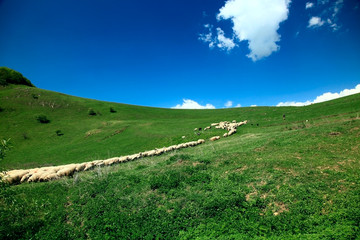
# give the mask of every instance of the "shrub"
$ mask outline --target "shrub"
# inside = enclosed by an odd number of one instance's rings
[[[38,99],[39,97],[40,96],[36,94],[32,94],[33,99]]]
[[[56,130],[57,137],[58,136],[60,136],[65,135],[60,131],[62,130]]]
[[[96,113],[91,107],[88,111],[88,115],[95,116],[96,114]]]
[[[161,174],[153,176],[149,179],[150,187],[153,190],[158,189],[162,192],[166,193],[167,192],[171,189],[177,188],[184,179],[180,172],[177,172],[172,170]]]
[[[0,107],[0,112],[3,112],[4,110],[4,108]]]
[[[0,142],[0,160],[5,158],[6,154],[6,152],[10,150],[11,146],[10,139],[11,141],[10,137],[9,139],[5,140],[7,139],[1,139]]]
[[[110,107],[110,112],[112,113],[116,113],[117,111],[112,107]]]
[[[20,73],[12,69],[5,67],[0,67],[0,85],[5,86],[9,84],[28,85],[26,86],[35,87],[31,82]]]
[[[38,115],[40,116],[36,116],[38,117],[36,118],[38,122],[43,123],[48,123],[51,121],[44,115]]]

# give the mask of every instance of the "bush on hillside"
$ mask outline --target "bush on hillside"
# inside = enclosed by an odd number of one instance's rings
[[[12,69],[5,67],[0,67],[0,85],[5,86],[9,84],[26,85],[26,86],[35,87],[31,82],[20,73]]]
[[[0,107],[0,112],[4,111],[4,108]]]
[[[95,116],[96,114],[96,113],[91,107],[88,111],[88,115]]]
[[[110,112],[112,113],[116,113],[116,110],[112,107],[110,107]]]
[[[60,131],[62,130],[56,130],[57,137],[58,136],[63,136],[64,134]]]
[[[38,115],[40,116],[36,116],[38,117],[36,118],[38,122],[43,123],[48,123],[51,121],[44,115]]]

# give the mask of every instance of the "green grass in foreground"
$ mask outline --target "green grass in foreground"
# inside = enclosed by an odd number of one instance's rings
[[[359,95],[301,108],[252,108],[209,111],[179,111],[137,107],[142,110],[135,122],[138,127],[142,126],[149,140],[158,130],[163,134],[167,133],[165,128],[179,123],[184,129],[168,129],[172,137],[190,127],[189,134],[195,126],[220,120],[249,119],[248,126],[240,127],[238,133],[228,138],[156,157],[147,158],[110,167],[98,168],[92,171],[79,173],[70,178],[64,178],[53,182],[24,184],[11,186],[2,185],[0,192],[0,239],[288,239],[358,239],[360,235],[360,198],[359,149],[360,141]],[[146,128],[146,115],[156,114],[149,120],[154,128]],[[89,118],[89,123],[98,124],[93,118],[81,116],[82,110],[77,118]],[[131,106],[127,106],[128,121],[132,120]],[[41,165],[47,162],[40,158],[36,164]],[[287,121],[282,120],[283,111],[287,116]],[[79,145],[82,149],[94,145]],[[170,138],[164,140],[163,144],[171,142]],[[251,121],[261,126],[251,126]],[[21,146],[16,140],[15,148]],[[132,138],[138,137],[135,130]],[[116,109],[118,114],[124,110]],[[91,106],[86,106],[82,109],[86,110]],[[9,166],[18,166],[8,162]],[[111,115],[106,117],[109,122]]]

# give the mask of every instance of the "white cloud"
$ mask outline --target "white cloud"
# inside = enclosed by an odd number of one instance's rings
[[[279,24],[288,18],[290,0],[227,0],[225,4],[221,9],[217,17],[218,20],[231,20],[233,24],[232,30],[238,41],[248,41],[248,47],[250,52],[247,56],[255,61],[268,56],[279,50],[279,46],[276,43],[280,41],[280,36],[277,32],[279,28]]]
[[[308,9],[313,7],[314,5],[315,4],[311,2],[307,2],[305,8]]]
[[[183,99],[183,103],[182,104],[178,104],[175,106],[170,108],[175,109],[215,109],[215,107],[211,104],[201,105],[195,101],[194,101],[190,99]]]
[[[318,3],[316,7],[314,7],[314,11],[318,11],[316,15],[321,15],[322,19],[320,17],[316,16],[311,17],[308,24],[308,28],[315,27],[327,26],[331,28],[333,31],[337,31],[342,26],[339,22],[338,15],[343,7],[344,6],[344,2],[343,0],[331,1],[325,0],[327,1],[318,1]],[[307,9],[308,7],[308,3],[311,3],[309,2],[305,4]],[[312,7],[314,6],[313,4]]]
[[[241,104],[238,104],[234,107],[237,108],[241,107]]]
[[[213,48],[215,43],[213,38],[212,31],[213,26],[209,24],[205,24],[204,26],[207,30],[208,28],[208,33],[204,34],[200,34],[199,36],[199,40],[204,41],[202,42],[208,43],[210,48]]]
[[[309,20],[308,27],[308,28],[315,27],[313,28],[318,27],[319,27],[323,25],[325,23],[321,18],[316,16],[317,17],[313,17]]]
[[[227,101],[224,106],[227,108],[228,108],[232,107],[233,103],[232,101]]]
[[[217,45],[219,48],[228,50],[228,51],[234,48],[236,45],[233,41],[232,39],[225,37],[224,32],[221,28],[217,28],[217,37],[218,43]]]
[[[226,37],[224,32],[221,28],[217,28],[216,31],[217,31],[216,36],[213,36],[212,30],[213,28],[213,26],[209,24],[205,24],[204,26],[208,31],[208,33],[200,34],[199,36],[199,40],[204,41],[202,42],[208,43],[210,48],[212,48],[216,46],[220,49],[229,51],[235,47],[236,45],[232,39]]]
[[[348,96],[353,94],[360,93],[360,84],[358,84],[355,88],[351,89],[345,89],[343,90],[338,93],[334,93],[328,92],[316,97],[313,101],[307,100],[309,101],[303,102],[296,102],[292,101],[288,102],[281,102],[276,105],[279,106],[303,106],[310,105],[310,104],[323,102],[335,99],[342,97]]]
[[[285,106],[303,106],[310,105],[311,103],[310,101],[302,102],[289,101],[287,102],[281,102],[276,105],[276,106],[280,107]]]
[[[249,107],[257,107],[257,105],[252,105]]]

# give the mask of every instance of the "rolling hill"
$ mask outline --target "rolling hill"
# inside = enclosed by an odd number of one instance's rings
[[[97,168],[92,171],[77,173],[71,177],[49,182],[12,185],[1,183],[0,200],[0,239],[244,239],[357,239],[360,233],[360,176],[359,172],[360,118],[360,94],[304,107],[261,107],[208,110],[179,110],[144,107],[90,100],[20,85],[0,86],[0,138],[11,138],[13,147],[0,165],[3,170],[75,163],[129,154],[202,138],[208,140],[211,136],[223,134],[224,130],[213,129],[202,131],[200,136],[194,133],[194,128],[209,126],[212,122],[249,120],[248,124],[240,127],[235,135],[202,145],[110,167]],[[49,123],[41,123],[40,115],[48,119]]]

